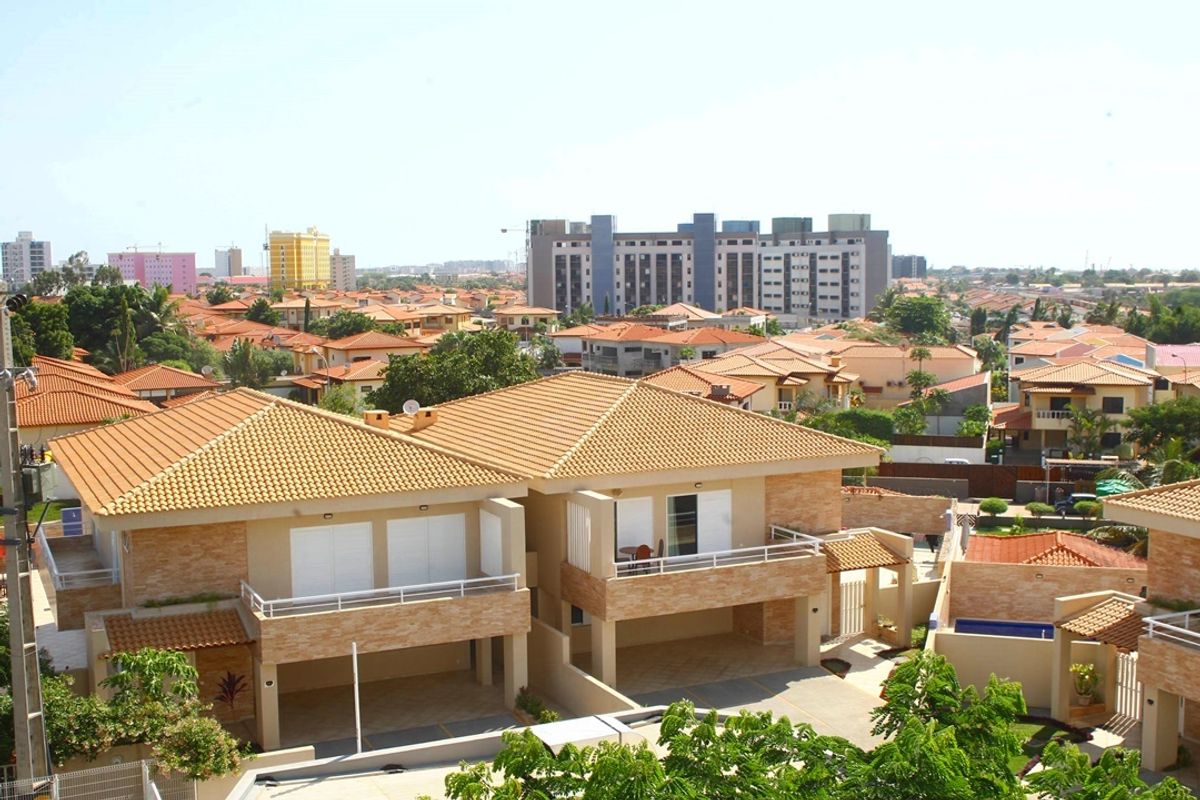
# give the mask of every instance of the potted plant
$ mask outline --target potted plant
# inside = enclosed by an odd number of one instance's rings
[[[1095,691],[1099,678],[1094,664],[1088,663],[1075,663],[1070,666],[1070,671],[1074,676],[1074,686],[1077,697],[1077,704],[1083,706],[1089,706],[1095,698]]]

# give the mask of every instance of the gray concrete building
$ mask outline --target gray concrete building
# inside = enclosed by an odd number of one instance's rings
[[[891,257],[887,231],[870,230],[870,215],[831,215],[828,232],[814,232],[810,217],[773,217],[771,233],[762,234],[758,220],[733,220],[719,223],[714,213],[696,213],[690,222],[678,224],[674,231],[622,232],[611,215],[596,215],[587,224],[558,220],[532,220],[527,243],[527,301],[567,313],[587,303],[599,314],[624,314],[642,305],[665,305],[683,301],[718,313],[747,305],[777,314],[785,325],[799,326],[859,317],[869,311],[889,281]]]
[[[2,243],[2,271],[3,277],[10,290],[15,290],[29,283],[34,276],[53,267],[50,242],[34,240],[31,231],[19,231],[14,241]]]
[[[341,254],[339,248],[334,248],[330,256],[330,279],[332,288],[341,291],[353,291],[356,287],[356,271],[355,256],[351,254]]]
[[[927,274],[927,264],[925,256],[913,255],[894,255],[892,259],[892,278],[925,278]]]

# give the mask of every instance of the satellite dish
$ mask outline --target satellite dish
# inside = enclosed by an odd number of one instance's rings
[[[405,401],[402,407],[403,413],[409,416],[414,416],[420,409],[420,403],[414,399],[410,399]]]
[[[212,375],[214,371],[213,367],[209,365],[204,365],[201,370],[201,374],[207,377]]]

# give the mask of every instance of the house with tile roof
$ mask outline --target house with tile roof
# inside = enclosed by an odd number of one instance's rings
[[[839,355],[824,357],[779,338],[732,350],[711,360],[700,361],[696,366],[704,371],[757,383],[765,388],[765,392],[752,395],[751,410],[762,412],[788,412],[798,407],[806,395],[830,400],[839,407],[848,409],[852,390],[859,376],[844,367]]]
[[[1070,650],[1081,642],[1098,643],[1103,649],[1103,658],[1096,661],[1104,686],[1101,697],[1111,710],[1141,720],[1141,747],[1143,768],[1163,771],[1177,762],[1181,739],[1193,745],[1200,737],[1200,569],[1200,479],[1102,498],[1106,520],[1147,529],[1148,585],[1144,592],[1099,592],[1059,597],[1055,622],[1054,696],[1051,710],[1056,719],[1069,719],[1078,713],[1071,688]],[[1122,693],[1114,685],[1120,660],[1126,682],[1140,684],[1140,692]]]
[[[957,435],[958,427],[963,421],[968,408],[981,405],[991,411],[993,404],[991,398],[991,370],[985,370],[981,372],[932,385],[923,391],[923,396],[928,397],[935,393],[944,393],[945,401],[937,410],[926,417],[926,435],[952,436]],[[899,403],[901,407],[911,404],[912,400]]]
[[[553,652],[573,653],[576,665],[621,692],[623,653],[630,645],[744,633],[763,646],[787,644],[800,664],[815,664],[821,634],[830,630],[831,597],[840,597],[840,572],[864,568],[877,585],[879,568],[898,572],[902,609],[911,607],[911,539],[882,531],[842,532],[841,474],[844,468],[878,464],[879,449],[662,386],[651,380],[635,381],[583,372],[569,372],[391,418],[392,429],[416,440],[524,477],[529,491],[519,500],[528,520],[528,542],[537,555],[535,622]],[[905,611],[900,638],[907,637],[909,616]]]
[[[706,399],[749,410],[751,406],[751,398],[766,388],[761,384],[711,373],[689,365],[678,365],[648,376],[642,380],[648,383]]]
[[[387,365],[386,361],[375,359],[368,359],[319,369],[307,375],[292,378],[292,382],[306,391],[310,404],[318,404],[331,387],[344,385],[349,386],[355,397],[364,398],[372,391],[383,384],[383,373]]]
[[[528,683],[526,638],[530,625],[524,509],[516,500],[527,492],[523,476],[390,430],[385,412],[370,412],[360,421],[242,388],[53,441],[56,459],[82,502],[84,536],[41,541],[61,628],[84,627],[93,689],[109,673],[112,653],[131,646],[175,647],[191,653],[210,697],[227,670],[246,679],[246,696],[223,720],[247,724],[263,749],[311,743],[312,731],[290,726],[298,712],[340,715],[351,679],[351,648],[357,645],[361,681],[387,681],[389,697],[412,708],[447,692],[469,692],[486,708],[512,707],[518,688]]]
[[[17,424],[21,444],[37,448],[48,447],[51,440],[57,436],[93,428],[111,421],[153,412],[156,407],[100,371],[82,362],[60,360],[39,355],[34,357],[33,364],[37,373],[37,385],[32,388],[23,381],[15,382]]]
[[[305,309],[308,308],[308,316],[310,322],[331,317],[347,306],[339,300],[314,297],[295,296],[286,298],[282,301],[271,304],[271,308],[280,313],[280,321],[283,326],[296,330],[303,330],[305,323]]]
[[[582,366],[583,356],[587,340],[590,336],[602,332],[606,326],[589,323],[583,325],[561,328],[548,334],[551,340],[559,350],[566,366]]]
[[[495,308],[493,313],[496,326],[502,329],[517,333],[522,340],[529,340],[540,324],[546,332],[552,332],[558,327],[559,315],[557,310],[548,308],[514,304]]]
[[[139,397],[159,404],[181,395],[217,390],[221,387],[220,383],[200,374],[162,364],[153,364],[113,376],[113,381],[135,393]]]
[[[427,352],[431,346],[415,337],[395,335],[373,330],[307,347],[294,348],[294,352],[298,353],[301,371],[308,373],[315,372],[318,367],[336,367],[369,360],[386,362],[390,355],[411,355]],[[325,363],[311,351],[315,348],[324,356]]]
[[[1065,456],[1073,406],[1101,411],[1116,424],[1127,420],[1129,409],[1145,407],[1155,402],[1155,384],[1163,378],[1152,371],[1105,361],[1086,359],[1072,360],[1016,371],[1010,374],[1010,380],[1016,387],[1016,398],[1024,410],[1029,411],[1028,428],[1020,429],[1009,423],[1008,431],[1021,430],[1016,442],[1019,449],[1049,450],[1052,456]],[[1104,435],[1101,444],[1104,449],[1113,449],[1121,445],[1121,433],[1116,427]]]

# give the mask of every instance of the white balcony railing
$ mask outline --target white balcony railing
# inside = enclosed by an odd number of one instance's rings
[[[1148,617],[1144,620],[1146,627],[1146,633],[1149,638],[1163,640],[1195,649],[1200,649],[1200,609],[1190,611],[1160,615]]]
[[[378,605],[401,604],[438,599],[453,599],[500,592],[516,592],[519,588],[519,575],[510,575],[469,579],[322,595],[266,600],[244,581],[241,581],[241,597],[249,609],[268,618],[313,613],[349,610]]]
[[[39,545],[41,555],[44,560],[53,585],[56,590],[66,590],[78,588],[101,586],[116,583],[117,579],[116,571],[109,568],[60,572],[43,530],[40,526],[37,530],[36,539]]]
[[[763,563],[776,560],[814,556],[820,554],[820,540],[806,536],[804,540],[793,540],[785,543],[704,553],[615,562],[617,577],[628,577],[730,566]]]
[[[1065,420],[1070,420],[1072,412],[1068,410],[1036,410],[1036,419]]]

